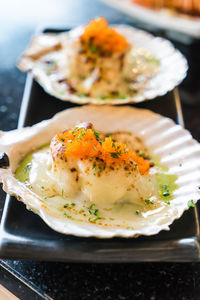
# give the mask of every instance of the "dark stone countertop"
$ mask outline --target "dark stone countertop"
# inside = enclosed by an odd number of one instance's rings
[[[55,263],[27,261],[5,261],[1,261],[0,277],[0,283],[10,290],[21,299],[48,299],[45,294],[55,299],[172,299],[200,299],[200,265],[196,263],[149,263],[127,264],[83,264]],[[107,18],[111,23],[124,22],[131,22],[130,18],[94,0],[86,0],[30,1],[21,0],[16,2],[9,0],[0,4],[0,17],[1,23],[0,46],[0,130],[10,130],[16,128],[24,86],[26,76],[15,67],[16,60],[24,49],[38,25],[46,23],[52,26],[70,27],[78,24],[85,23],[91,18],[97,15],[101,15]],[[188,58],[190,68],[186,79],[180,89],[185,125],[196,139],[200,139],[199,113],[200,109],[200,79],[199,75],[200,59],[200,44],[197,40],[189,45],[184,45],[180,42],[174,43]],[[2,211],[5,195],[1,191],[0,215]],[[163,31],[156,32],[163,36]]]

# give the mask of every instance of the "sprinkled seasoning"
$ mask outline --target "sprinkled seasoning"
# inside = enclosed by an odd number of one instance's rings
[[[126,144],[120,143],[115,142],[111,137],[107,137],[106,136],[104,140],[100,140],[100,134],[96,131],[90,128],[77,127],[73,130],[67,130],[56,135],[53,140],[63,141],[64,149],[64,154],[66,157],[70,156],[74,158],[85,159],[91,159],[96,158],[100,159],[107,164],[119,164],[120,162],[131,163],[138,167],[140,173],[144,174],[148,173],[150,166],[149,161],[140,156],[135,154],[127,148]],[[98,166],[98,170],[101,171],[102,166]],[[96,175],[96,172],[93,173]]]
[[[31,163],[28,163],[24,169],[24,172],[28,173],[29,172],[31,167]]]
[[[139,155],[141,157],[145,157],[145,152],[140,152]]]
[[[134,230],[134,227],[130,226],[127,226],[126,229],[130,230]]]
[[[154,202],[148,199],[146,199],[145,202],[145,204],[150,205],[148,204],[153,204]]]
[[[187,202],[189,209],[191,207],[195,207],[194,201],[193,200],[189,200],[188,203]]]
[[[168,185],[162,185],[161,189],[162,187],[162,194],[165,198],[166,197],[170,196],[169,187]]]
[[[69,215],[65,212],[64,211],[64,216],[68,218],[72,218],[73,217]]]
[[[95,204],[93,204],[89,206],[88,209],[89,214],[92,214],[96,216],[98,215],[98,211],[100,211],[98,209],[94,209]]]

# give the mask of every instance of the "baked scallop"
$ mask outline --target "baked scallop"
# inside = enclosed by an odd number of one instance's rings
[[[187,66],[187,62],[180,52],[174,49],[171,43],[161,38],[155,38],[149,34],[126,25],[121,25],[110,27],[104,17],[90,21],[89,25],[76,28],[70,31],[59,34],[52,34],[46,33],[35,36],[19,61],[18,66],[22,71],[30,71],[45,90],[49,93],[60,99],[80,103],[109,104],[117,104],[131,102],[139,102],[147,99],[151,99],[164,94],[179,84],[186,74]]]
[[[39,215],[51,228],[62,233],[86,237],[93,236],[104,238],[116,236],[131,237],[156,234],[162,230],[169,230],[169,225],[176,219],[180,217],[189,206],[193,206],[199,198],[200,193],[198,188],[200,176],[200,147],[187,131],[176,125],[169,119],[146,110],[127,107],[105,107],[85,106],[78,108],[72,108],[57,114],[53,118],[30,127],[9,132],[1,132],[0,141],[0,150],[2,154],[0,176],[4,190],[25,203],[26,207]]]

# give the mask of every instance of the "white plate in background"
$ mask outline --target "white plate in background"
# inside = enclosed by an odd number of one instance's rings
[[[200,17],[194,17],[189,15],[176,13],[177,14],[171,14],[168,9],[158,10],[154,10],[134,3],[129,0],[100,0],[103,2],[125,13],[130,16],[141,20],[146,23],[149,23],[158,27],[165,29],[173,30],[184,33],[191,36],[196,38],[200,38]]]

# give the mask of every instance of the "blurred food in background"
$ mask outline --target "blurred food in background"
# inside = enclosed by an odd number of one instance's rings
[[[166,8],[172,10],[172,12],[178,12],[195,16],[200,16],[200,1],[198,0],[132,0],[132,2],[137,4],[145,6],[151,8],[155,9],[159,9]]]
[[[48,93],[62,100],[69,101],[81,104],[86,103],[101,104],[116,104],[134,102],[140,102],[148,99],[152,99],[159,95],[163,95],[181,82],[186,75],[187,67],[187,63],[185,59],[179,51],[175,50],[172,44],[164,39],[154,37],[146,32],[139,30],[127,25],[117,25],[110,27],[106,19],[102,18],[93,19],[85,26],[76,27],[72,30],[60,33],[61,34],[43,33],[35,36],[19,61],[18,66],[22,71],[27,71],[32,72],[35,78]]]

